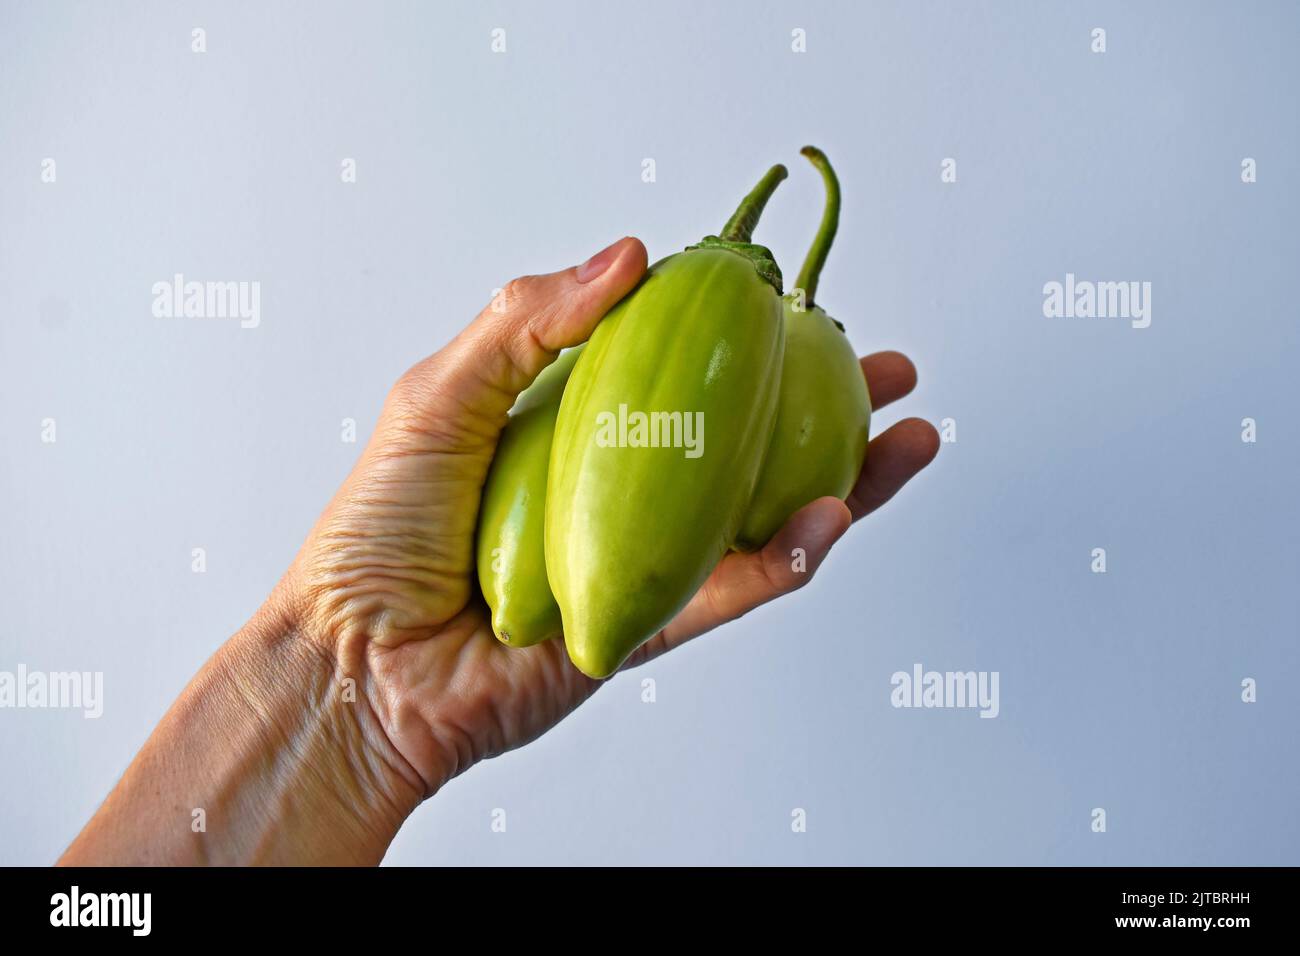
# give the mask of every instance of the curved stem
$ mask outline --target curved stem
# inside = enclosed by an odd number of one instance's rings
[[[826,195],[825,206],[820,226],[797,278],[796,287],[804,290],[806,308],[812,308],[820,274],[837,231],[841,201],[839,183],[826,155],[814,146],[805,146],[801,151],[821,173],[825,185]]]
[[[787,177],[788,171],[784,165],[777,164],[768,171],[754,188],[745,198],[723,228],[720,238],[727,241],[747,243],[751,241],[753,231],[757,224],[765,206],[778,184]]]

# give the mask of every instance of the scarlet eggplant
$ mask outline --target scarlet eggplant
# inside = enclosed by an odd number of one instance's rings
[[[871,406],[867,385],[859,361],[840,323],[813,302],[819,278],[838,226],[840,195],[838,180],[825,154],[810,145],[801,151],[823,175],[827,198],[821,224],[791,294],[784,297],[785,350],[776,423],[757,487],[737,541],[738,550],[755,550],[765,544],[795,511],[821,496],[846,497],[854,486],[866,455]]]
[[[485,484],[480,507],[476,547],[480,588],[490,608],[493,631],[500,641],[516,647],[530,646],[561,634],[561,614],[547,582],[543,540],[547,474],[554,426],[564,388],[583,346],[563,352],[519,397],[501,434]]]
[[[545,511],[545,555],[550,584],[560,608],[566,645],[572,662],[589,677],[606,678],[686,605],[734,541],[754,491],[775,420],[783,346],[780,271],[768,250],[749,241],[767,199],[787,172],[775,165],[746,198],[721,233],[654,264],[640,285],[599,323],[573,371],[561,403],[552,444]]]

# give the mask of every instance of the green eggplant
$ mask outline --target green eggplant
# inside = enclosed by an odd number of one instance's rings
[[[564,388],[584,346],[564,351],[518,398],[501,435],[484,487],[479,513],[476,549],[480,588],[489,606],[494,634],[504,643],[520,648],[541,642],[561,634],[561,614],[547,582],[543,539],[547,476],[554,426]]]
[[[574,369],[561,402],[552,445],[545,511],[545,555],[550,584],[561,611],[565,645],[573,664],[590,677],[606,678],[689,601],[734,542],[755,487],[775,419],[783,346],[780,271],[768,250],[749,241],[762,209],[787,170],[776,165],[762,178],[721,232],[653,265],[637,288],[600,321]]]
[[[840,195],[838,180],[824,153],[810,145],[801,151],[821,173],[827,193],[822,222],[791,294],[784,297],[785,348],[776,423],[761,475],[736,544],[740,551],[761,549],[795,511],[822,496],[848,497],[861,471],[867,449],[871,402],[862,369],[842,325],[813,302],[819,277],[838,226]]]

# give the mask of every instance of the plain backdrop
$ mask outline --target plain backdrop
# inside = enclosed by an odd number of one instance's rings
[[[861,351],[904,349],[921,369],[916,394],[874,417],[873,434],[906,414],[951,424],[937,462],[883,510],[854,528],[809,587],[611,684],[542,741],[473,768],[415,813],[390,850],[389,863],[1298,864],[1297,441],[1297,6],[1287,3],[661,3],[4,3],[0,21],[0,669],[102,671],[105,713],[0,709],[0,863],[48,864],[76,834],[196,668],[260,605],[365,441],[389,384],[414,361],[445,344],[510,276],[568,267],[629,232],[660,258],[717,229],[766,166],[783,160],[791,169],[757,232],[793,278],[820,213],[822,184],[797,149],[814,142],[838,165],[846,206],[819,296]],[[999,673],[1001,714],[892,708],[890,675],[914,666]],[[153,317],[151,286],[174,276],[261,282],[261,324]],[[1043,285],[1070,272],[1085,280],[1152,282],[1152,323],[1043,317]],[[340,440],[343,419],[357,420],[357,444]],[[207,572],[192,573],[192,549],[206,549]],[[1107,573],[1093,573],[1093,548],[1106,549]],[[193,29],[206,30],[206,53],[191,52]],[[957,182],[940,181],[944,159],[956,160]]]

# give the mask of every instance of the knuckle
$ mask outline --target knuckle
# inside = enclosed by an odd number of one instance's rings
[[[489,377],[516,391],[524,389],[554,356],[554,351],[547,348],[536,333],[539,311],[513,314],[508,320],[492,323],[483,330],[481,355],[490,357],[491,373]]]
[[[499,312],[513,312],[524,308],[535,297],[540,281],[540,277],[532,275],[526,275],[511,279],[502,288],[493,301],[493,310]]]
[[[426,358],[414,364],[399,376],[390,389],[389,398],[394,404],[405,405],[417,401],[419,396],[427,389],[430,376],[433,372],[431,358]]]
[[[810,581],[815,571],[815,567],[810,566],[801,571],[795,570],[792,559],[795,555],[791,554],[789,558],[779,555],[774,556],[770,559],[766,556],[758,573],[762,576],[767,587],[777,595],[788,594],[801,589]]]

